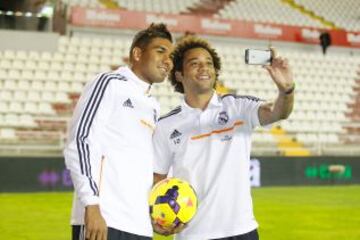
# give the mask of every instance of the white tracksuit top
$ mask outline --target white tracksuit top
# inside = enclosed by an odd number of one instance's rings
[[[153,182],[153,159],[152,136],[159,111],[159,105],[156,100],[147,94],[150,85],[141,80],[127,67],[121,67],[113,72],[100,74],[92,81],[87,84],[76,106],[70,126],[67,142],[64,150],[65,164],[70,171],[75,190],[71,222],[72,225],[84,224],[84,205],[99,204],[103,216],[108,226],[116,229],[143,236],[152,236],[152,230],[147,199]]]
[[[203,240],[223,238],[247,233],[257,228],[258,224],[254,218],[250,188],[250,164],[251,134],[254,128],[260,125],[258,115],[258,110],[262,102],[258,98],[228,95],[221,97],[214,93],[205,111],[189,107],[185,101],[181,105],[159,120],[153,137],[155,158],[154,167],[154,172],[165,175],[172,168],[173,176],[186,180],[192,185],[197,193],[199,203],[197,213],[188,225],[180,234],[176,235],[176,240]]]

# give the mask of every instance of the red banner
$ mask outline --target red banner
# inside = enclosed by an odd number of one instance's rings
[[[254,39],[260,39],[284,41],[314,44],[319,44],[319,36],[321,32],[326,31],[330,33],[332,40],[332,45],[338,46],[355,47],[360,47],[360,33],[348,32],[340,30],[330,30],[306,27],[298,27],[266,23],[252,23],[243,21],[225,20],[189,15],[182,15],[166,14],[150,13],[120,10],[104,9],[97,9],[74,7],[71,13],[71,24],[77,26],[98,27],[128,29],[143,29],[153,22],[164,22],[172,32],[184,32],[188,31],[200,34],[216,35]]]

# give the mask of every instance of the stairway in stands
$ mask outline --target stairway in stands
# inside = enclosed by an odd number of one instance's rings
[[[302,14],[310,16],[313,19],[317,21],[319,21],[325,26],[327,26],[333,29],[338,28],[334,23],[328,20],[323,17],[316,14],[316,13],[297,3],[293,0],[279,0],[282,2],[289,5],[294,9],[301,12]]]
[[[99,2],[104,6],[109,9],[119,9],[120,7],[116,1],[112,0],[98,0],[98,2]]]
[[[348,104],[350,110],[348,115],[347,113],[347,117],[350,118],[351,122],[350,122],[349,126],[345,127],[347,133],[345,141],[351,143],[360,141],[360,64],[358,67],[357,75],[356,84],[353,88],[354,92],[354,97],[352,103]]]
[[[296,157],[303,156],[309,156],[311,155],[310,150],[308,150],[305,146],[290,135],[284,129],[277,127],[273,127],[270,131],[271,134],[276,142],[277,146],[279,150],[282,154],[284,156],[293,156],[291,157],[298,156]]]

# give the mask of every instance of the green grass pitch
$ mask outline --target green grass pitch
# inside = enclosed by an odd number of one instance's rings
[[[360,185],[355,186],[300,187],[267,187],[254,189],[253,194],[255,215],[260,225],[259,231],[261,240],[336,240],[340,239],[351,240],[360,240]],[[2,193],[0,197],[0,231],[1,239],[22,240],[65,240],[70,239],[69,217],[72,199],[72,193],[40,193],[6,194]],[[154,240],[170,240],[171,238],[156,236]]]

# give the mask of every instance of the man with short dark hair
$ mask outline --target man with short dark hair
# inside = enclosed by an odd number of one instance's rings
[[[159,113],[159,103],[148,94],[152,83],[160,83],[166,78],[172,67],[170,56],[172,49],[172,37],[164,24],[153,24],[149,27],[137,33],[133,41],[130,51],[130,67],[121,67],[114,71],[100,74],[92,81],[87,84],[77,104],[69,130],[69,136],[64,152],[66,166],[70,171],[75,190],[71,223],[73,227],[73,240],[83,239],[98,240],[140,240],[151,239],[153,231],[149,214],[148,196],[153,180],[153,159],[152,136]]]
[[[331,35],[327,32],[322,32],[319,37],[320,43],[320,44],[322,48],[323,55],[325,55],[328,48],[331,44]]]
[[[250,164],[251,134],[254,128],[261,125],[266,125],[288,117],[292,110],[294,95],[294,86],[291,70],[286,59],[278,57],[274,54],[272,64],[266,68],[278,89],[278,97],[272,106],[264,103],[255,97],[230,95],[219,96],[214,90],[221,67],[220,59],[209,43],[202,39],[194,37],[190,37],[185,39],[176,46],[173,55],[173,68],[169,78],[176,91],[184,94],[184,100],[182,104],[166,115],[159,119],[153,138],[155,151],[154,174],[155,183],[165,178],[172,167],[173,176],[188,181],[194,188],[197,193],[199,205],[197,213],[185,229],[181,223],[171,228],[162,228],[158,226],[156,230],[164,235],[181,232],[176,236],[176,240],[207,240],[211,239],[232,240],[258,240],[257,223],[253,215],[252,202],[250,191]]]

